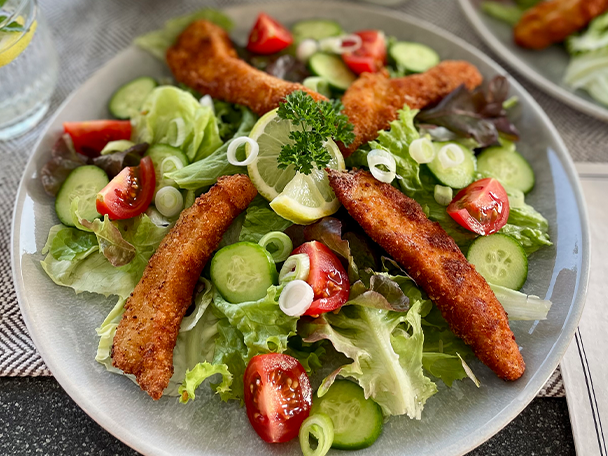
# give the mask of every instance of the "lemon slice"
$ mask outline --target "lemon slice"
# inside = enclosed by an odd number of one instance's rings
[[[24,34],[21,32],[12,32],[0,31],[0,67],[4,66],[10,63],[22,53],[28,46],[32,39],[37,26],[37,21],[33,21],[28,31]],[[17,22],[22,23],[23,19],[18,17]]]
[[[289,137],[290,132],[302,127],[292,125],[291,121],[278,118],[276,109],[262,116],[253,128],[249,136],[259,144],[259,152],[257,160],[248,166],[248,172],[251,179],[260,194],[270,201],[270,205],[280,216],[297,224],[309,224],[319,219],[334,213],[339,209],[340,203],[330,186],[326,171],[315,168],[309,175],[296,172],[292,165],[283,170],[278,167],[278,157],[284,145],[294,143]],[[325,146],[331,157],[327,167],[338,170],[344,170],[345,166],[343,157],[334,141],[329,139]]]

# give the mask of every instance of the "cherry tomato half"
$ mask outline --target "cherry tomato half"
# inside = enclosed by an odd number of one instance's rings
[[[473,183],[458,192],[455,197],[447,208],[447,213],[459,224],[465,228],[481,235],[488,235],[497,232],[508,222],[510,206],[507,193],[499,181],[493,178],[484,178]]]
[[[339,308],[348,300],[350,289],[350,285],[347,273],[339,260],[328,247],[317,241],[312,241],[303,244],[293,251],[292,255],[303,253],[308,254],[310,261],[310,270],[307,282],[313,288],[314,294],[314,301],[304,315],[317,315],[335,310]]]
[[[247,46],[248,50],[254,53],[261,54],[272,54],[280,51],[292,44],[293,38],[290,32],[278,22],[271,17],[264,13],[260,13],[250,33]]]
[[[118,140],[129,140],[131,137],[131,125],[130,121],[108,120],[94,120],[96,121],[73,122],[66,122],[63,124],[65,133],[69,134],[77,152],[92,158],[97,157],[108,142]]]
[[[97,211],[103,215],[107,214],[112,220],[120,220],[134,217],[146,211],[152,200],[154,194],[156,182],[154,167],[150,157],[144,157],[138,166],[125,168],[111,180],[109,184],[105,187],[97,194],[96,205]]]
[[[350,69],[357,74],[361,74],[365,72],[375,73],[379,71],[385,66],[387,54],[387,49],[386,40],[383,32],[376,30],[366,30],[354,33],[362,38],[362,46],[354,52],[346,53],[342,55],[343,60]]]
[[[254,429],[263,440],[270,443],[286,442],[297,436],[302,422],[309,416],[312,400],[312,391],[309,380],[303,367],[297,359],[287,355],[275,353],[254,356],[249,362],[244,375],[244,398],[248,417]]]

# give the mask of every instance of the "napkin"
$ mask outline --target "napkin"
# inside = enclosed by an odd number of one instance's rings
[[[590,279],[585,308],[577,331],[561,363],[561,370],[565,386],[570,417],[577,455],[589,456],[608,456],[606,441],[608,439],[608,389],[605,384],[608,379],[608,364],[606,358],[608,347],[608,312],[606,306],[608,298],[608,243],[605,236],[608,226],[608,214],[605,197],[608,193],[608,163],[578,163],[577,167],[588,207],[591,242],[592,247]]]

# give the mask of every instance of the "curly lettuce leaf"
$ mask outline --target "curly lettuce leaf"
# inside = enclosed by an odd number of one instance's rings
[[[139,143],[144,142],[151,144],[163,143],[182,149],[190,161],[194,162],[206,157],[222,145],[216,120],[211,108],[200,104],[190,93],[172,86],[160,86],[153,90],[148,96],[139,112],[132,120],[134,131],[134,136]]]
[[[319,395],[328,389],[336,374],[355,379],[365,391],[365,396],[373,398],[381,407],[385,415],[399,415],[406,414],[413,419],[420,419],[423,408],[427,399],[437,392],[436,386],[423,372],[422,356],[424,337],[421,325],[421,315],[431,303],[416,301],[407,313],[386,311],[358,305],[345,306],[338,314],[328,313],[305,325],[303,330],[308,334],[305,341],[312,342],[324,339],[329,340],[337,351],[352,359],[354,363],[343,366],[331,377],[325,381]]]
[[[227,157],[227,150],[232,139],[218,148],[208,156],[181,169],[166,174],[165,177],[173,180],[180,188],[190,190],[196,190],[213,185],[220,176],[238,174],[247,172],[245,167],[236,166],[229,163]],[[258,117],[249,110],[244,108],[242,118],[233,139],[242,136],[247,136],[256,122]]]
[[[46,256],[41,265],[47,274],[56,284],[73,288],[77,294],[86,291],[106,296],[115,295],[126,299],[139,281],[150,258],[167,232],[169,228],[155,226],[145,214],[117,224],[124,240],[135,247],[135,256],[128,264],[118,267],[113,266],[103,254],[94,234],[61,225],[54,226],[50,231],[48,240],[42,252]]]
[[[185,403],[195,399],[195,391],[203,381],[212,376],[219,374],[222,376],[222,382],[216,387],[216,391],[220,394],[225,394],[230,392],[230,387],[233,380],[233,376],[226,365],[222,364],[211,364],[208,362],[204,362],[196,365],[192,370],[188,370],[183,383],[179,388],[180,402]]]
[[[129,263],[135,258],[136,252],[135,247],[124,239],[119,229],[112,223],[106,214],[102,222],[100,219],[95,219],[91,222],[85,219],[80,219],[79,222],[82,226],[96,235],[100,251],[113,266],[118,267],[123,266]]]
[[[246,213],[239,236],[239,241],[247,241],[257,243],[266,234],[273,231],[284,231],[293,224],[293,223],[279,216],[275,211],[271,209],[269,203],[262,196],[258,195],[247,208]]]
[[[164,62],[168,48],[174,44],[180,34],[185,30],[188,25],[197,20],[204,19],[212,22],[229,31],[233,28],[233,23],[230,18],[223,13],[219,11],[211,9],[203,9],[193,13],[171,19],[166,21],[162,29],[147,33],[138,37],[134,40],[134,44],[150,53],[155,57]]]
[[[229,303],[216,291],[214,298],[214,306],[227,318],[231,325],[242,333],[244,343],[247,348],[247,362],[251,357],[263,353],[276,352],[283,353],[287,348],[288,337],[295,335],[298,318],[287,316],[279,307],[278,300],[282,287],[272,286],[268,289],[267,295],[260,300],[235,304]]]

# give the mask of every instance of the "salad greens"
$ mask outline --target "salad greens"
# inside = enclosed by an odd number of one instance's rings
[[[77,294],[84,291],[101,294],[105,296],[116,295],[124,299],[128,297],[140,279],[150,258],[168,231],[167,227],[157,227],[145,214],[123,222],[110,222],[119,229],[124,240],[135,248],[135,255],[129,263],[119,267],[113,266],[103,254],[96,234],[86,232],[73,228],[57,225],[51,228],[47,242],[42,251],[46,257],[41,264],[46,273],[56,284],[73,288]],[[113,243],[106,238],[104,248]]]
[[[139,113],[132,119],[133,127],[137,133],[136,137],[138,142],[145,142],[151,144],[168,144],[183,150],[191,162],[197,161],[208,156],[222,144],[219,134],[219,130],[212,109],[201,105],[191,94],[172,86],[160,86],[152,91],[144,103]]]

